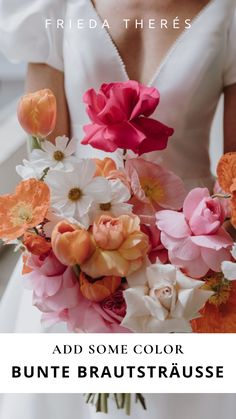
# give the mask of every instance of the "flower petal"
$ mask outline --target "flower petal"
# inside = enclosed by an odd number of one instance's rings
[[[187,220],[189,220],[191,217],[197,206],[201,201],[201,200],[205,198],[209,198],[209,192],[207,188],[196,188],[189,192],[184,202],[183,208],[183,212]]]
[[[231,262],[227,261],[224,261],[221,266],[222,266],[222,271],[224,275],[227,280],[236,280],[236,263]]]
[[[164,211],[159,211],[156,213],[157,227],[162,231],[163,231],[170,236],[176,238],[183,238],[187,237],[191,235],[191,232],[187,224],[185,219],[184,214],[169,210],[162,210]]]

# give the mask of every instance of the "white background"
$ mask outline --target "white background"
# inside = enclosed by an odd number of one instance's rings
[[[140,392],[144,390],[148,393],[234,393],[236,389],[235,381],[236,373],[235,355],[236,351],[236,334],[230,334],[143,334],[1,334],[0,357],[0,393],[45,393],[49,392],[58,393],[111,392]],[[112,371],[113,365],[165,365],[169,367],[176,362],[180,371],[182,365],[224,366],[224,378],[215,379],[211,378],[173,378],[169,379],[165,378],[130,378],[77,378],[77,365],[91,366],[98,366],[101,371],[104,365],[108,365]],[[12,365],[25,366],[65,365],[70,367],[70,378],[61,378],[61,374],[55,379],[50,373],[50,378],[12,378]],[[166,345],[182,345],[184,354],[172,355],[134,355],[133,348],[136,344],[158,346],[160,350]],[[123,354],[115,355],[89,355],[87,349],[90,344],[96,345],[128,345],[128,355]],[[51,354],[57,344],[62,350],[64,345],[80,345],[84,348],[82,354],[56,355]]]

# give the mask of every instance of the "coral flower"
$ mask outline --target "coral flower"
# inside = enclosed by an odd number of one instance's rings
[[[42,236],[30,232],[26,232],[24,235],[23,239],[23,243],[29,252],[37,256],[43,255],[47,253],[51,250],[51,243],[48,241]]]
[[[49,206],[50,192],[48,186],[41,181],[34,179],[29,179],[24,181],[23,181],[16,187],[15,194],[0,196],[0,238],[5,239],[16,239],[23,235],[27,229],[32,228],[43,222]]]
[[[58,223],[54,229],[52,233],[52,247],[55,254],[60,261],[62,263],[68,266],[79,265],[84,262],[90,257],[94,250],[94,246],[91,235],[86,229],[81,226],[77,225],[73,225],[65,220]]]
[[[18,108],[18,118],[21,125],[24,130],[29,134],[38,137],[45,138],[54,130],[56,122],[56,114],[57,112],[56,99],[54,95],[51,90],[47,89],[43,89],[34,93],[28,94],[22,97],[19,103]]]
[[[91,258],[81,265],[81,270],[94,279],[105,276],[125,276],[139,269],[143,264],[149,249],[149,242],[148,238],[140,229],[140,221],[137,216],[123,215],[117,218],[113,218],[109,216],[101,216],[93,226],[93,235],[96,245],[96,249]]]
[[[80,288],[82,295],[86,298],[91,301],[98,302],[102,301],[106,298],[108,297],[116,291],[119,287],[121,283],[121,279],[120,277],[110,276],[104,277],[95,281],[91,282],[87,276],[82,272],[80,274]]]

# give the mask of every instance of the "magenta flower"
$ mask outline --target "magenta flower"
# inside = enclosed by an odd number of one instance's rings
[[[160,96],[158,90],[152,87],[147,87],[135,81],[129,81],[106,84],[103,84],[98,92],[93,89],[89,89],[84,96],[84,101],[87,105],[87,112],[91,120],[91,124],[85,126],[84,129],[86,135],[82,142],[84,145],[88,144],[95,148],[108,152],[114,152],[117,148],[124,149],[129,149],[139,155],[152,151],[166,149],[169,137],[173,134],[174,130],[156,120],[150,118],[150,116],[155,110],[159,102]]]
[[[231,256],[230,249],[233,243],[232,239],[222,226],[225,219],[225,214],[224,209],[219,199],[210,197],[209,192],[206,188],[195,188],[189,193],[184,202],[182,213],[168,210],[160,211],[156,214],[157,225],[161,232],[161,240],[163,244],[168,250],[169,259],[172,264],[182,269],[188,275],[195,278],[199,278],[204,277],[210,269],[216,272],[221,272],[221,263],[226,260],[231,260]]]

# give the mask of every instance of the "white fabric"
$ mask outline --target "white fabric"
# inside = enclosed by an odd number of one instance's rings
[[[236,82],[235,0],[211,0],[192,23],[192,28],[181,35],[171,49],[151,80],[150,84],[157,87],[161,94],[161,102],[155,116],[175,129],[175,133],[170,142],[167,150],[157,155],[162,155],[164,164],[183,177],[188,188],[199,185],[212,187],[213,181],[210,171],[208,149],[210,127],[220,94],[225,86]],[[34,62],[44,62],[60,70],[64,70],[66,91],[71,118],[73,135],[78,138],[78,156],[102,156],[103,153],[81,145],[82,127],[87,121],[82,95],[87,89],[93,87],[97,89],[103,82],[126,81],[128,77],[125,67],[108,33],[100,25],[95,29],[55,29],[55,18],[80,18],[87,22],[90,18],[98,20],[98,16],[90,0],[0,0],[0,49],[12,60],[24,60]],[[180,419],[184,418],[199,419],[206,417],[210,419],[235,419],[236,395],[149,395],[147,398],[149,409],[147,413],[135,407],[131,418],[166,419]],[[123,413],[113,412],[108,416],[96,415],[90,407],[85,406],[81,395],[4,395],[2,399],[0,414],[0,419],[36,419],[44,417],[48,419],[58,419],[125,418]],[[40,313],[31,306],[31,294],[27,291],[22,291],[20,271],[21,267],[19,261],[0,306],[0,332],[38,332],[43,331],[40,324]],[[44,30],[44,18],[54,19],[54,25]],[[51,329],[60,333],[66,329],[61,325]],[[157,154],[152,152],[149,158],[155,159]]]

